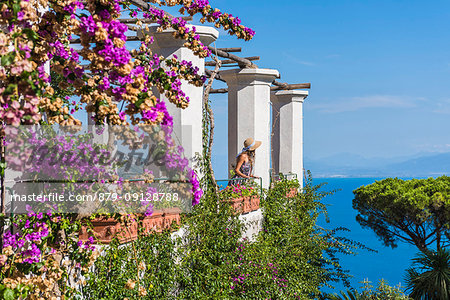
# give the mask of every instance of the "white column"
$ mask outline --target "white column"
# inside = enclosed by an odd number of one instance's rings
[[[274,122],[274,129],[272,141],[273,151],[273,159],[272,164],[275,174],[282,173],[296,173],[299,181],[303,187],[303,104],[304,100],[308,95],[308,91],[300,90],[285,90],[272,93],[271,97],[272,105],[272,122]]]
[[[189,106],[185,109],[178,108],[173,104],[166,101],[167,106],[169,113],[174,117],[174,133],[185,150],[185,154],[186,158],[192,158],[196,152],[202,154],[202,107],[203,87],[197,87],[187,83],[185,80],[182,80],[182,89],[190,100]],[[166,30],[162,32],[157,32],[157,26],[149,27],[149,34],[154,37],[154,42],[151,46],[153,52],[166,58],[170,58],[176,55],[179,60],[191,61],[194,67],[199,67],[199,74],[204,74],[204,59],[194,55],[192,51],[183,46],[186,40],[173,38],[173,29]],[[200,37],[201,42],[205,45],[209,45],[218,38],[219,33],[215,28],[204,26],[195,26],[197,33]],[[137,31],[138,37],[142,37],[142,32]],[[159,93],[155,90],[155,96],[160,97]],[[166,99],[163,95],[161,98]]]
[[[220,76],[227,82],[228,88],[228,166],[236,165],[236,154],[242,150],[244,141],[249,137],[257,140],[262,141],[262,145],[256,150],[256,157],[254,171],[254,175],[262,177],[264,187],[268,187],[269,183],[270,153],[270,85],[279,75],[278,70],[268,69],[247,69],[233,69],[220,72]]]

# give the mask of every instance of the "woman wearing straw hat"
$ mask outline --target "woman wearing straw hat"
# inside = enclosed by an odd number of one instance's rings
[[[244,178],[248,179],[252,177],[257,178],[259,177],[252,175],[253,168],[255,157],[255,150],[261,145],[261,141],[256,141],[252,138],[247,138],[244,142],[244,147],[240,153],[236,157],[236,166],[234,170],[235,174],[232,179],[237,178]],[[242,185],[247,180],[239,179],[231,180],[230,183],[232,185]]]

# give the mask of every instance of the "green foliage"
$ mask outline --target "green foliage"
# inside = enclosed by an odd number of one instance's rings
[[[283,180],[276,182],[273,188],[269,190],[266,199],[262,201],[264,209],[264,229],[260,237],[261,244],[270,249],[273,256],[280,264],[280,276],[289,280],[288,291],[291,296],[312,297],[318,296],[320,287],[329,286],[331,282],[343,281],[345,285],[349,287],[348,274],[339,263],[338,254],[354,254],[354,250],[358,248],[367,248],[361,244],[337,235],[340,231],[349,231],[344,228],[337,228],[333,230],[327,230],[316,225],[317,219],[322,214],[326,214],[326,207],[321,202],[322,198],[334,192],[320,192],[321,185],[313,187],[310,176],[304,187],[303,192],[292,198],[286,197],[286,192],[294,188],[299,188],[298,180]]]
[[[203,299],[213,297],[220,297],[229,296],[231,292],[230,271],[231,267],[229,263],[235,261],[237,255],[235,251],[242,233],[242,225],[238,218],[228,203],[207,192],[200,203],[194,207],[192,214],[188,217],[185,224],[187,231],[182,241],[183,245],[180,249],[179,254],[182,259],[180,265],[182,276],[180,278],[180,297],[183,299]]]
[[[195,299],[309,299],[321,296],[320,288],[342,279],[347,285],[349,276],[342,268],[336,255],[340,253],[352,253],[353,249],[363,246],[336,235],[339,230],[326,230],[316,225],[317,217],[325,211],[325,207],[320,201],[325,194],[318,191],[319,187],[312,187],[309,181],[303,192],[292,198],[286,197],[286,193],[293,187],[300,188],[297,181],[282,180],[269,190],[262,201],[264,219],[263,230],[251,241],[242,237],[245,228],[239,217],[221,194],[208,189],[200,203],[193,208],[192,212],[184,217],[181,235],[172,236],[167,232],[142,235],[136,241],[121,246],[117,240],[103,249],[103,253],[98,259],[83,291],[83,296],[89,299]]]
[[[160,233],[145,234],[140,233],[139,239],[123,245],[122,246],[117,238],[113,239],[111,243],[107,246],[103,247],[103,253],[96,261],[95,266],[90,274],[82,291],[84,299],[138,299],[142,298],[151,299],[170,299],[174,293],[175,281],[177,273],[177,269],[174,262],[175,252],[174,244],[170,236],[170,232],[166,231]]]
[[[317,217],[325,211],[325,206],[319,202],[326,193],[318,193],[319,187],[312,187],[309,181],[304,193],[299,193],[297,197],[289,198],[285,194],[293,187],[300,188],[297,181],[282,180],[269,190],[261,201],[264,217],[263,229],[253,242],[241,238],[243,228],[238,218],[225,202],[219,200],[219,205],[208,193],[187,220],[188,234],[184,241],[182,265],[183,273],[188,275],[182,280],[180,297],[184,299],[227,298],[254,299],[308,299],[320,295],[320,287],[331,281],[344,280],[348,285],[348,275],[341,267],[335,253],[352,253],[351,249],[358,247],[357,243],[335,236],[336,231],[328,231],[316,226]]]
[[[16,53],[15,52],[11,52],[1,57],[1,65],[3,66],[7,66],[13,63],[15,58]]]
[[[0,284],[0,298],[5,300],[26,299],[28,293],[31,289],[28,285],[19,284],[13,289],[9,288],[4,284]]]
[[[57,72],[51,71],[50,73],[52,80],[50,83],[55,92],[55,95],[59,97],[64,101],[66,96],[72,96],[74,92],[75,88],[72,86],[68,86],[64,88],[60,88],[60,84],[64,83],[68,80],[66,78]]]
[[[408,289],[412,298],[417,299],[446,300],[450,298],[450,251],[446,249],[441,249],[437,251],[430,251],[423,253],[419,253],[413,260],[413,264],[406,272],[406,281]]]
[[[399,286],[393,287],[389,286],[382,278],[378,284],[375,290],[369,281],[363,281],[363,286],[361,292],[355,289],[349,289],[345,291],[341,291],[339,294],[327,295],[326,299],[335,300],[406,300],[411,299],[403,293]]]
[[[344,292],[345,291],[340,291],[340,294],[335,294],[328,296],[328,299],[333,300],[360,300],[361,298],[361,296],[357,290],[353,289],[349,289]]]
[[[244,224],[229,203],[230,197],[243,195],[230,189],[219,193],[211,169],[210,146],[212,117],[207,100],[203,112],[203,156],[197,158],[197,167],[202,175],[201,184],[204,194],[199,204],[193,207],[192,211],[183,217],[182,234],[171,237],[167,232],[140,236],[136,242],[120,246],[117,240],[104,250],[104,254],[99,258],[83,292],[87,299],[188,299],[310,299],[321,295],[320,288],[342,279],[347,286],[349,274],[341,268],[337,254],[349,254],[362,245],[335,234],[345,229],[326,230],[316,225],[317,218],[327,210],[320,201],[327,193],[319,192],[320,186],[312,186],[310,177],[305,188],[294,197],[285,196],[294,188],[299,189],[298,181],[281,180],[260,196],[264,219],[263,230],[251,240],[243,238]],[[146,272],[138,273],[139,265],[144,262]],[[144,294],[139,292],[139,287],[149,290]]]
[[[364,227],[371,228],[383,242],[385,246],[396,247],[399,240],[415,245],[421,251],[425,251],[432,247],[439,249],[449,245],[450,233],[449,227],[450,217],[450,177],[443,176],[438,178],[403,180],[396,178],[388,178],[374,183],[370,185],[361,187],[354,191],[355,197],[353,201],[353,208],[358,210],[357,221]]]

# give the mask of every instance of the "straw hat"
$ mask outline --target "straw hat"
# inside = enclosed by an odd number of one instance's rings
[[[261,144],[263,142],[259,141],[254,141],[254,139],[252,138],[247,138],[244,142],[244,148],[246,148],[248,150],[254,150],[258,148]]]

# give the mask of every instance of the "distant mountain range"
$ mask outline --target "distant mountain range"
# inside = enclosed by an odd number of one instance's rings
[[[423,153],[408,157],[386,158],[365,158],[359,155],[347,153],[343,153],[319,159],[310,159],[305,156],[304,163],[304,168],[312,172],[313,177],[432,177],[444,175],[450,175],[450,152],[437,154],[427,153]]]

